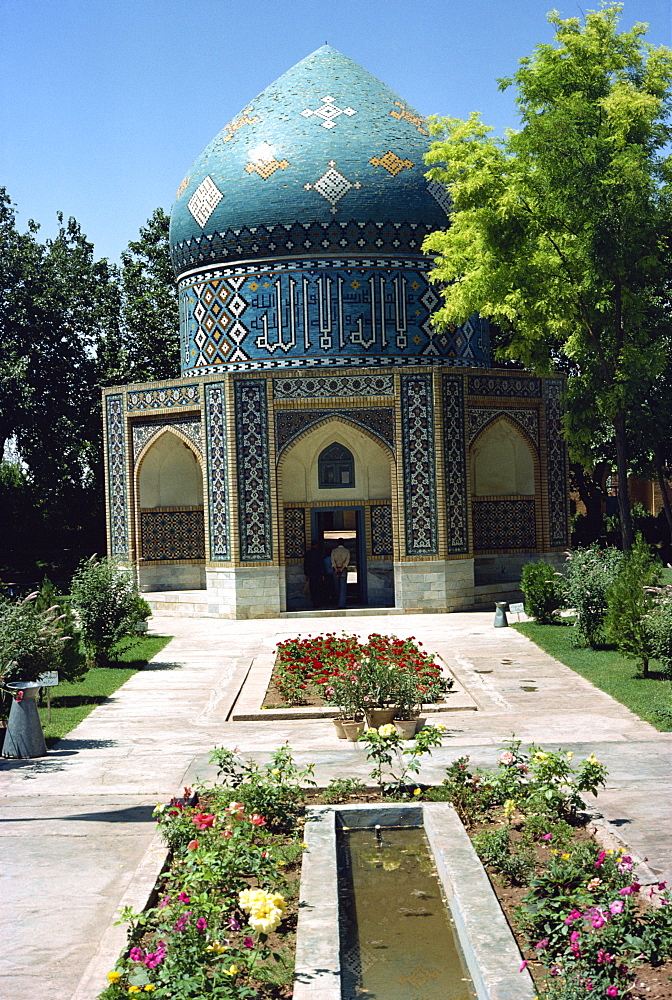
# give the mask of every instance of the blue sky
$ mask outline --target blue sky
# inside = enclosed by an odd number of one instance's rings
[[[159,204],[168,211],[182,177],[203,148],[250,100],[297,61],[327,42],[386,82],[422,113],[465,117],[474,109],[499,133],[516,123],[513,93],[500,94],[495,79],[513,73],[519,59],[553,36],[545,16],[554,0],[257,0],[46,0],[2,0],[0,15],[0,180],[17,206],[21,229],[31,217],[41,224],[43,238],[55,234],[57,210],[76,217],[96,248],[96,256],[115,259]],[[669,0],[625,0],[622,29],[640,20],[650,24],[649,42],[672,46],[672,5]],[[600,6],[597,0],[584,6],[556,0],[561,16],[581,16],[582,11]]]

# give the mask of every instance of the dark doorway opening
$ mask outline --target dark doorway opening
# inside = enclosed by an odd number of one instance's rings
[[[347,583],[347,607],[361,607],[367,605],[366,568],[366,550],[364,528],[364,508],[330,508],[312,510],[312,538],[319,542],[326,557],[330,556],[332,549],[338,545],[339,539],[343,540],[344,545],[350,552]]]

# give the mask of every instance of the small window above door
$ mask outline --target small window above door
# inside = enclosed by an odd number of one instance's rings
[[[322,451],[318,458],[318,484],[320,489],[351,488],[355,487],[355,471],[353,455],[348,449],[337,443],[333,443]]]

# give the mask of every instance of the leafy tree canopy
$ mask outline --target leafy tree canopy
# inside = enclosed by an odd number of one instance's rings
[[[427,157],[430,178],[447,184],[454,204],[449,229],[427,236],[423,249],[437,256],[431,278],[440,285],[444,302],[434,318],[439,327],[462,322],[476,310],[508,332],[508,343],[499,352],[541,372],[561,369],[567,376],[565,429],[572,457],[590,464],[598,437],[613,441],[620,483],[626,483],[629,468],[627,416],[666,364],[658,333],[669,324],[670,299],[659,292],[669,285],[669,233],[672,162],[665,149],[672,135],[669,118],[672,90],[672,52],[664,47],[654,49],[643,40],[647,28],[639,23],[627,32],[618,32],[621,4],[611,4],[580,19],[548,15],[556,30],[555,44],[538,45],[533,55],[522,60],[512,78],[499,81],[501,90],[515,85],[522,127],[497,140],[476,113],[466,121],[450,118],[433,120],[432,129],[437,139]],[[619,498],[624,545],[629,548],[633,538],[627,497],[622,489]]]

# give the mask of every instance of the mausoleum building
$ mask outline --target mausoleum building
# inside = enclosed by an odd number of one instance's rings
[[[426,122],[406,101],[348,58],[326,45],[289,70],[243,109],[199,156],[179,186],[171,217],[170,241],[180,301],[181,378],[165,382],[109,388],[104,393],[109,554],[135,567],[143,592],[180,592],[205,614],[247,618],[307,608],[302,559],[313,538],[328,552],[342,537],[350,549],[348,604],[419,612],[469,607],[498,598],[511,589],[522,564],[541,554],[555,560],[569,544],[566,457],[561,430],[561,380],[491,367],[488,325],[476,316],[459,328],[440,333],[431,323],[439,297],[427,279],[432,261],[421,252],[424,236],[449,224],[447,191],[427,178],[423,157],[431,142]]]

